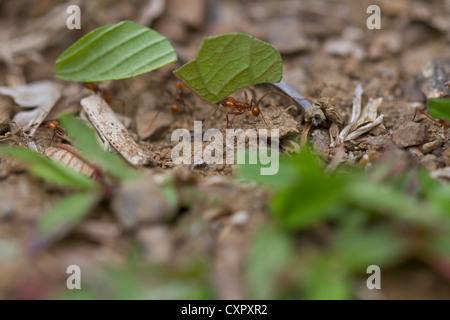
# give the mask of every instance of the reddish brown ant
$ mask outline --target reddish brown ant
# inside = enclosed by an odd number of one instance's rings
[[[123,100],[114,96],[111,92],[102,87],[100,87],[97,83],[91,82],[87,82],[89,83],[81,83],[83,87],[89,90],[94,92],[96,94],[100,94],[104,101],[109,104],[114,100],[119,100],[122,104],[122,113],[123,113],[126,102]]]
[[[269,127],[261,110],[259,105],[263,98],[269,94],[275,94],[289,98],[295,100],[295,99],[287,95],[284,95],[276,92],[270,91],[263,95],[259,100],[255,101],[253,97],[249,103],[246,90],[245,93],[244,101],[240,101],[240,100],[230,96],[221,101],[219,104],[220,105],[226,108],[234,108],[237,110],[234,112],[230,112],[226,115],[227,123],[227,129],[231,126],[235,117],[236,116],[241,115],[248,111],[255,117],[261,116],[263,121],[267,128]],[[229,122],[229,115],[233,115],[233,118]]]
[[[113,96],[110,92],[105,89],[101,87],[97,84],[92,82],[87,82],[89,83],[82,83],[82,86],[87,89],[94,92],[94,93],[98,94],[100,93],[103,99],[108,103],[112,102],[113,98]]]
[[[50,142],[49,146],[51,145],[56,135],[63,136],[65,135],[65,131],[62,126],[61,126],[57,120],[50,120],[45,123],[44,128],[46,128],[54,130],[54,133]]]
[[[175,91],[173,94],[170,90],[166,89],[168,93],[173,99],[173,103],[170,108],[171,113],[175,115],[179,113],[181,110],[180,106],[182,106],[186,109],[188,108],[187,107],[184,100],[184,91],[187,87],[181,80],[177,79],[174,86],[175,86]],[[160,107],[154,117],[152,121],[150,126],[151,126],[158,116],[162,108],[163,107]]]
[[[251,114],[255,117],[261,116],[266,126],[269,127],[264,117],[264,116],[259,107],[259,103],[265,95],[256,102],[255,102],[253,98],[247,103],[247,92],[245,92],[245,101],[241,101],[231,96],[226,98],[219,103],[222,106],[226,108],[234,108],[238,111],[227,113],[226,117],[227,121],[227,129],[231,126],[235,116],[244,114],[247,111],[251,112]],[[230,123],[229,119],[229,115],[234,115]]]
[[[180,105],[184,105],[183,106],[185,109],[186,107],[184,100],[184,90],[187,88],[185,84],[181,81],[177,79],[175,83],[175,94],[169,93],[173,96],[174,102],[171,107],[170,111],[174,114],[178,114],[180,111]]]

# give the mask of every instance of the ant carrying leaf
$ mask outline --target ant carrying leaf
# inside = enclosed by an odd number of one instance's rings
[[[300,100],[305,98],[294,99],[293,97],[279,93],[271,91],[267,92],[260,98],[256,102],[254,98],[248,99],[247,90],[244,93],[244,100],[242,101],[236,98],[230,96],[221,101],[217,107],[221,106],[227,108],[234,108],[237,110],[226,114],[227,128],[230,128],[233,122],[235,117],[243,114],[248,111],[255,117],[261,116],[262,119],[267,128],[270,128],[266,121],[263,113],[260,107],[260,103],[267,95],[271,94],[275,94],[283,97],[287,97],[297,103],[296,100]],[[229,115],[233,115],[233,116],[230,122]]]

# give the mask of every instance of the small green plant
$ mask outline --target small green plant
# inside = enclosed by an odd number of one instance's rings
[[[64,236],[94,208],[97,203],[106,195],[107,191],[100,182],[90,179],[62,164],[54,161],[36,152],[22,148],[0,146],[0,152],[15,158],[25,164],[32,174],[40,178],[79,191],[64,198],[38,220],[37,240],[34,245],[38,247],[46,245]],[[100,175],[109,175],[118,182],[140,178],[138,173],[130,167],[118,156],[103,150],[98,143],[94,132],[81,121],[70,115],[65,115],[60,119],[65,128],[68,135],[72,137],[76,145],[90,162],[94,164]]]
[[[180,79],[201,98],[212,105],[216,105],[225,98],[237,90],[260,83],[267,82],[279,82],[282,77],[282,62],[281,57],[276,48],[269,44],[257,39],[250,35],[242,33],[229,33],[216,36],[208,37],[204,39],[195,59],[173,72]]]
[[[431,178],[425,171],[407,172],[393,176],[390,172],[394,164],[388,162],[376,165],[372,170],[363,172],[354,168],[327,174],[317,158],[306,149],[296,155],[280,158],[280,171],[274,176],[259,176],[259,166],[247,164],[240,166],[240,177],[249,180],[254,180],[273,188],[273,195],[269,201],[269,207],[278,227],[262,228],[255,238],[249,254],[247,283],[253,298],[354,299],[353,287],[359,277],[366,277],[366,268],[371,265],[377,265],[384,270],[412,257],[432,264],[448,258],[450,221],[450,187]],[[262,285],[257,279],[268,279]],[[301,242],[300,246],[295,249],[295,243]]]
[[[56,77],[64,80],[78,82],[96,82],[129,78],[154,70],[176,61],[177,57],[173,48],[167,39],[155,31],[131,21],[122,21],[122,22],[101,27],[87,34],[61,54],[56,61],[54,73]]]

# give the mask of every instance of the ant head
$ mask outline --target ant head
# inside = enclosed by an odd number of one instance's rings
[[[252,106],[251,111],[252,115],[256,117],[259,116],[260,112],[260,110],[258,106],[257,105],[253,105],[255,106]]]
[[[181,89],[182,90],[186,89],[186,85],[182,82],[183,81],[177,80],[175,84],[175,86],[177,89]]]
[[[90,90],[94,90],[95,86],[95,84],[91,82],[87,82],[89,83],[81,83],[83,87]]]
[[[237,105],[237,100],[233,97],[228,97],[226,98],[219,103],[224,107],[229,108],[235,107],[236,103]]]
[[[51,121],[46,122],[44,126],[45,128],[52,129],[52,130],[56,128],[59,124],[59,122],[55,120],[51,120]]]

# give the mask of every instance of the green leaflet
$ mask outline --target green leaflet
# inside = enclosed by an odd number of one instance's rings
[[[428,109],[431,116],[432,117],[438,119],[444,119],[450,121],[450,99],[431,99],[429,100],[428,101]]]
[[[30,150],[22,148],[0,146],[0,153],[1,153],[11,156],[24,163],[33,174],[48,181],[73,188],[88,189],[93,189],[99,186],[95,181],[88,178],[68,167]]]
[[[101,27],[89,33],[79,40],[60,55],[56,61],[54,73],[56,77],[64,80],[78,82],[95,82],[128,78],[151,71],[176,61],[177,57],[173,48],[166,38],[155,31],[131,21],[122,21],[122,22]]]
[[[230,33],[217,36],[208,37],[203,40],[201,47],[195,59],[174,71],[175,75],[179,78],[191,89],[196,92],[199,96],[210,104],[215,105],[237,90],[252,85],[265,82],[277,82],[281,81],[282,75],[282,60],[278,51],[273,46],[250,35],[242,33]]]

